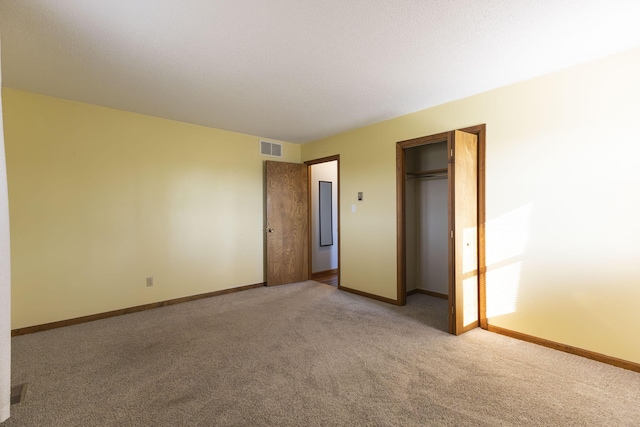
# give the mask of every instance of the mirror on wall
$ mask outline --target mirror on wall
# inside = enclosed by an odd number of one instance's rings
[[[333,244],[332,206],[332,182],[328,181],[319,181],[319,222],[320,246],[332,246]]]

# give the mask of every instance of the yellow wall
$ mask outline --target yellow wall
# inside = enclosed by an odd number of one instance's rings
[[[396,295],[396,231],[395,142],[483,123],[487,124],[486,202],[487,212],[487,293],[490,324],[620,358],[640,363],[640,341],[636,330],[640,324],[640,244],[640,174],[638,168],[640,141],[637,125],[640,114],[640,49],[622,54],[335,136],[303,145],[302,161],[330,155],[340,154],[341,202],[341,279],[344,286],[394,299]],[[357,202],[357,191],[364,191],[364,201]],[[351,213],[351,204],[356,204],[357,212]]]
[[[396,221],[395,142],[486,122],[487,126],[487,216],[488,310],[491,324],[581,348],[640,363],[640,340],[635,339],[640,313],[636,306],[640,298],[640,246],[635,242],[640,234],[640,176],[637,172],[640,140],[634,127],[640,114],[640,49],[304,145],[284,144],[285,161],[307,160],[340,154],[341,204],[341,279],[344,286],[389,298],[396,298]],[[258,153],[258,138],[3,88],[3,95],[12,242],[12,328],[17,328],[263,281],[263,158]],[[144,284],[146,276],[155,276],[155,286],[149,288]],[[364,201],[357,202],[358,191],[364,192]]]
[[[263,157],[259,153],[259,138],[3,88],[3,95],[12,243],[12,328],[18,328],[185,296],[263,282]],[[284,143],[284,161],[300,162],[300,145]],[[146,287],[146,276],[154,276],[154,287]]]

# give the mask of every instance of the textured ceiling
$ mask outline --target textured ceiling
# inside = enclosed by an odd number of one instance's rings
[[[640,46],[640,0],[297,0],[21,0],[0,0],[0,36],[2,44],[3,86],[140,113],[291,142],[310,141],[544,74],[586,61]]]

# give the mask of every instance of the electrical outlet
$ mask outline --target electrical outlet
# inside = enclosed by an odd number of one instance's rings
[[[153,277],[147,277],[146,280],[146,286],[149,287],[153,286]]]

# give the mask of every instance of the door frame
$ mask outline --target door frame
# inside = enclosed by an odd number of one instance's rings
[[[451,131],[438,134],[400,141],[396,145],[396,177],[397,211],[397,305],[406,305],[406,263],[405,196],[405,149],[424,145],[435,142],[448,141]],[[485,171],[486,137],[486,123],[456,130],[477,135],[477,180],[478,184],[477,195],[478,245],[477,249],[478,257],[478,304],[479,324],[482,329],[488,329],[486,313],[486,259],[485,236]],[[452,322],[452,315],[449,311],[449,321]],[[448,298],[451,302],[451,294]],[[458,317],[463,314],[457,313]]]
[[[308,242],[309,246],[308,273],[310,280],[313,274],[312,246],[313,244],[312,233],[313,225],[312,227],[311,216],[312,215],[311,208],[311,167],[314,165],[333,161],[337,161],[336,167],[337,171],[337,219],[336,223],[337,231],[337,258],[338,288],[340,288],[341,278],[341,252],[340,247],[341,243],[340,226],[340,160],[339,154],[306,161],[303,163],[307,165],[308,181],[308,217],[309,215],[308,224],[308,235],[309,233]]]

